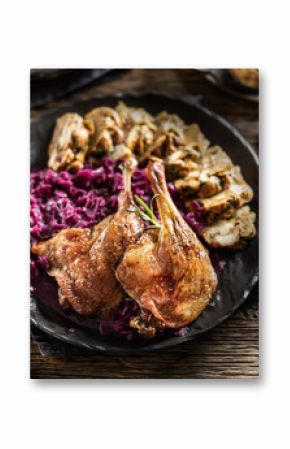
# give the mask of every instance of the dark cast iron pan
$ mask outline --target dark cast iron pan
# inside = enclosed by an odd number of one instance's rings
[[[95,331],[86,327],[72,325],[70,321],[50,310],[42,304],[41,298],[31,297],[31,321],[33,325],[53,337],[70,344],[88,349],[118,353],[133,353],[154,350],[175,345],[190,340],[216,326],[230,316],[246,299],[258,279],[258,237],[255,237],[243,250],[230,253],[226,257],[226,265],[220,277],[218,290],[210,304],[197,320],[189,325],[184,336],[160,336],[150,340],[142,340],[128,341],[122,338],[101,336]],[[47,163],[47,149],[55,122],[58,116],[66,112],[78,112],[82,114],[97,106],[105,105],[114,107],[121,98],[130,106],[143,107],[151,113],[156,114],[163,110],[178,114],[187,123],[197,122],[211,143],[221,145],[236,164],[240,166],[244,177],[254,190],[255,197],[251,205],[254,211],[258,214],[259,182],[258,158],[254,150],[238,131],[222,118],[201,105],[200,97],[181,97],[177,98],[152,93],[144,95],[124,94],[102,97],[95,97],[82,102],[69,104],[59,109],[46,113],[31,120],[31,167],[45,167]]]

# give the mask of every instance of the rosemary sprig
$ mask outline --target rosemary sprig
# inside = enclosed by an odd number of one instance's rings
[[[147,221],[151,223],[151,225],[147,226],[146,229],[160,229],[160,224],[155,215],[154,214],[153,207],[153,203],[158,194],[153,196],[150,202],[150,206],[147,205],[139,196],[135,195],[134,198],[136,203],[143,208],[143,210],[138,207],[137,205],[133,208],[126,209],[129,210],[127,211],[133,212],[138,216],[142,218],[145,221]]]
[[[154,200],[158,197],[158,194],[155,194],[151,199],[150,204],[150,208],[153,212],[153,204]]]

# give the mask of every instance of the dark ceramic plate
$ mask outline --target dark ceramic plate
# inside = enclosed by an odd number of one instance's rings
[[[89,349],[113,352],[133,352],[153,350],[175,345],[194,338],[219,324],[228,317],[245,301],[258,278],[258,239],[256,236],[244,250],[231,253],[226,256],[226,265],[222,273],[217,292],[208,308],[187,329],[184,336],[163,336],[157,337],[152,340],[138,340],[129,342],[123,339],[114,337],[102,337],[95,331],[87,327],[75,326],[67,319],[46,307],[40,297],[31,299],[31,320],[34,325],[51,336],[68,343]],[[239,165],[247,181],[252,187],[256,196],[251,204],[253,209],[258,213],[258,159],[253,149],[237,130],[224,120],[201,105],[199,97],[189,97],[175,98],[163,96],[156,94],[136,95],[119,94],[109,97],[96,97],[80,103],[72,103],[63,108],[46,113],[31,121],[31,167],[45,167],[47,162],[47,149],[55,121],[58,116],[68,111],[75,111],[82,114],[94,107],[102,105],[115,106],[121,97],[129,106],[143,107],[153,114],[157,113],[163,110],[180,115],[186,123],[197,122],[211,143],[221,145],[230,156],[235,163]],[[42,288],[47,291],[46,286]]]

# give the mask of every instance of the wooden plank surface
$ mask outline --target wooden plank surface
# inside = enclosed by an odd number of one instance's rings
[[[93,353],[75,348],[70,348],[61,356],[45,357],[41,355],[35,342],[31,338],[31,378],[37,379],[44,378],[55,379],[59,378],[84,379],[88,378],[137,379],[147,378],[174,379],[182,378],[201,379],[235,378],[250,379],[257,378],[259,374],[259,321],[258,286],[256,286],[243,306],[233,316],[216,328],[196,340],[156,352],[130,356],[116,356],[99,353]],[[118,72],[76,93],[32,111],[32,116],[37,116],[47,109],[58,107],[72,100],[88,98],[95,94],[107,94],[120,91],[127,92],[144,92],[153,91],[176,95],[190,94],[194,95],[199,94],[203,95],[205,105],[225,118],[239,130],[258,152],[258,105],[226,94],[208,82],[198,73],[192,70],[136,70]]]

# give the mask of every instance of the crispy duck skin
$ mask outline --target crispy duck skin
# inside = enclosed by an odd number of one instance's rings
[[[134,204],[131,192],[131,175],[134,163],[127,160],[124,164],[124,180],[125,188],[119,197],[119,208],[116,214],[103,220],[100,224],[90,229],[68,229],[61,231],[49,240],[32,246],[32,253],[47,257],[50,267],[49,274],[55,278],[59,287],[59,299],[62,306],[69,305],[78,313],[84,315],[96,313],[105,316],[118,305],[122,297],[121,289],[115,277],[115,269],[128,245],[135,241],[143,231],[143,220],[127,210]]]
[[[93,259],[92,249],[98,246],[103,239],[105,229],[111,218],[107,218],[102,222],[90,229],[84,229],[72,228],[61,231],[49,240],[32,246],[32,252],[37,255],[46,257],[49,263],[50,267],[48,274],[56,279],[59,287],[59,301],[62,307],[66,308],[70,306],[78,313],[82,315],[92,314],[104,307],[104,302],[108,294],[112,304],[118,303],[121,298],[121,294],[117,283],[115,283],[111,271],[107,266],[104,260],[98,260],[99,265],[97,271]]]
[[[208,304],[217,287],[217,278],[207,252],[195,234],[184,221],[174,204],[167,189],[163,164],[158,162],[150,163],[147,168],[147,175],[156,198],[158,210],[161,221],[161,230],[153,230],[144,232],[137,242],[129,247],[116,271],[116,275],[125,291],[138,302],[141,309],[149,311],[161,322],[166,326],[172,328],[178,328],[186,325],[198,317]]]
[[[83,166],[86,154],[88,150],[89,133],[84,124],[83,118],[79,115],[75,113],[67,113],[58,118],[54,130],[51,142],[50,143],[48,151],[49,159],[48,166],[54,170],[67,169],[77,169]]]

